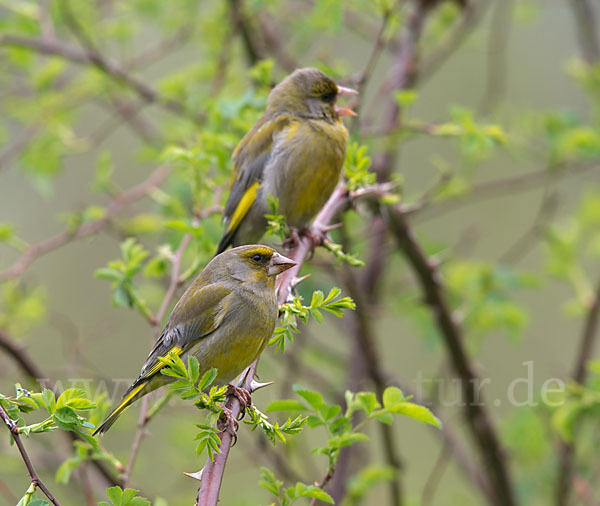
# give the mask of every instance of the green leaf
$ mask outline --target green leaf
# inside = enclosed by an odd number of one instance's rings
[[[119,281],[123,279],[123,274],[115,269],[108,267],[104,267],[96,270],[94,274],[95,278],[104,279],[111,281]]]
[[[55,395],[53,391],[45,388],[42,393],[42,401],[47,410],[51,414],[53,414],[56,408],[56,400]]]
[[[294,391],[305,400],[307,401],[312,408],[316,411],[324,402],[322,395],[320,393],[300,388],[301,387],[294,386]]]
[[[77,410],[87,410],[95,408],[95,404],[90,401],[86,398],[86,392],[82,389],[71,388],[66,390],[61,394],[56,402],[56,410],[66,406],[67,406]]]
[[[374,393],[370,392],[360,392],[356,394],[356,399],[358,402],[360,408],[364,410],[367,415],[371,414],[372,411],[380,407],[380,405]]]
[[[263,487],[272,494],[279,498],[280,495],[280,490],[284,482],[276,479],[274,474],[266,467],[261,467],[262,480],[258,484]]]
[[[295,489],[298,495],[302,497],[306,497],[315,498],[329,504],[334,504],[333,498],[328,494],[324,491],[318,487],[314,485],[307,485],[303,483],[299,482],[296,485]]]
[[[216,368],[212,368],[208,370],[208,371],[204,373],[198,384],[198,388],[199,390],[203,390],[207,387],[212,384],[212,382],[216,379],[218,372]]]
[[[400,389],[396,387],[390,386],[385,389],[382,396],[382,400],[384,408],[388,408],[395,405],[405,401],[406,400],[403,393]]]
[[[67,484],[73,471],[75,470],[81,461],[77,458],[70,458],[63,462],[57,471],[55,479],[59,483]]]
[[[122,497],[123,493],[122,489],[118,486],[113,486],[115,487],[108,488],[106,491],[107,498],[116,506],[122,506]]]
[[[79,424],[79,418],[73,410],[72,408],[68,407],[57,408],[52,416],[54,421],[60,429],[73,431]]]
[[[416,404],[408,402],[402,402],[402,403],[389,407],[389,411],[396,414],[400,414],[439,428],[442,426],[441,421],[426,407]]]
[[[193,355],[188,355],[188,371],[189,379],[194,386],[198,380],[199,376],[199,364],[197,358]]]

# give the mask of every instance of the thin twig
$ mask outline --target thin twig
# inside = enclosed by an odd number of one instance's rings
[[[180,276],[181,262],[183,255],[192,238],[191,234],[186,234],[182,239],[178,248],[173,257],[171,274],[169,286],[160,306],[159,310],[155,316],[154,334],[153,343],[158,337],[158,333],[160,329],[160,325],[175,294],[178,288],[181,284]],[[142,399],[135,437],[130,451],[127,465],[124,474],[123,479],[125,487],[129,486],[134,465],[140,449],[146,426],[151,418],[148,412],[148,395]]]
[[[60,506],[60,504],[42,481],[37,474],[29,457],[20,438],[18,428],[16,424],[8,415],[2,406],[0,404],[0,416],[10,432],[21,455],[31,479],[32,483],[44,493],[50,502],[56,506]]]
[[[436,265],[426,254],[415,237],[406,216],[393,207],[384,208],[391,231],[418,280],[426,303],[430,308],[448,351],[451,363],[461,381],[461,386],[466,405],[464,414],[471,434],[477,446],[493,491],[492,503],[497,506],[513,506],[517,504],[504,453],[495,426],[477,388],[481,383],[473,368],[473,364],[464,346],[464,337],[447,301],[447,295]]]
[[[263,43],[252,26],[247,18],[243,0],[229,0],[230,8],[230,13],[235,29],[241,37],[248,62],[252,66],[265,57],[265,52]]]
[[[451,452],[448,446],[444,444],[440,453],[423,487],[421,498],[421,506],[427,506],[432,505],[435,492],[448,465]]]
[[[40,125],[34,123],[22,130],[16,137],[13,143],[8,146],[0,155],[0,170],[8,166],[21,151],[37,134],[42,128]]]
[[[416,214],[414,221],[418,222],[444,215],[450,212],[468,205],[490,199],[513,195],[537,189],[542,185],[554,183],[568,178],[580,176],[590,171],[599,170],[600,166],[597,161],[589,163],[582,163],[565,166],[561,168],[543,169],[474,184],[468,193],[460,197],[438,202],[434,201],[424,202],[415,207],[406,210],[408,214]]]
[[[587,363],[593,358],[593,350],[598,330],[600,315],[600,281],[599,281],[593,298],[589,303],[577,354],[572,375],[573,380],[580,384],[585,384],[587,377]],[[558,457],[559,463],[556,478],[556,506],[566,506],[569,502],[569,498],[573,481],[575,447],[575,443],[568,443],[561,440],[558,449]]]
[[[354,335],[360,348],[368,375],[373,383],[377,397],[381,399],[389,380],[383,373],[381,366],[382,362],[377,347],[377,343],[372,326],[372,320],[367,313],[371,303],[366,301],[375,295],[374,289],[378,283],[371,284],[370,276],[363,276],[363,283],[359,284],[356,274],[345,265],[341,272],[341,277],[348,292],[356,304],[356,310],[350,314],[353,321]],[[402,483],[400,479],[400,472],[403,467],[401,458],[398,454],[397,445],[392,427],[386,424],[380,424],[379,428],[383,442],[383,449],[387,464],[396,471],[394,480],[390,480],[390,487],[391,505],[396,506],[403,504]],[[380,247],[381,253],[385,255],[384,248]],[[370,261],[369,266],[379,263]],[[377,280],[381,275],[374,275]],[[369,286],[374,291],[369,292]]]
[[[0,282],[17,277],[23,273],[36,259],[69,243],[74,240],[95,234],[107,226],[116,213],[143,197],[154,188],[162,183],[171,171],[171,167],[167,164],[159,167],[144,181],[133,187],[110,202],[107,207],[103,218],[82,224],[74,229],[60,233],[31,246],[24,252],[10,268],[0,273]]]
[[[322,490],[329,482],[332,478],[334,474],[335,470],[335,464],[334,467],[328,469],[327,473],[325,475],[320,482],[315,485]],[[317,498],[313,498],[310,503],[310,506],[315,506],[317,503]]]
[[[0,329],[0,349],[2,349],[14,360],[30,379],[35,382],[45,378],[44,374],[29,355],[24,347],[18,345],[4,330]]]
[[[510,40],[510,32],[513,4],[514,0],[497,0],[494,10],[492,25],[489,33],[486,84],[483,97],[479,108],[483,114],[488,114],[501,100],[506,90],[507,77],[508,73],[507,56],[507,46]]]
[[[513,264],[519,260],[535,246],[545,226],[555,213],[558,201],[556,192],[546,192],[542,199],[540,205],[531,225],[522,234],[499,258],[500,262],[506,264]]]
[[[0,329],[0,347],[16,362],[27,377],[34,382],[37,382],[49,379],[27,352],[26,349],[21,346],[4,331]],[[89,462],[103,477],[109,486],[120,485],[121,481],[105,466],[104,462],[97,460],[93,460]],[[70,431],[66,432],[60,432],[72,442],[78,440],[84,440],[77,433]]]
[[[600,60],[600,46],[598,38],[598,32],[596,24],[596,16],[594,10],[593,3],[588,0],[570,0],[577,27],[577,35],[583,57],[588,63],[593,64]]]
[[[37,39],[14,34],[1,34],[0,39],[0,45],[21,47],[30,49],[42,54],[58,56],[78,65],[92,65],[109,77],[127,86],[135,92],[140,98],[149,103],[155,103],[176,114],[197,121],[197,117],[191,116],[184,104],[172,99],[166,99],[143,81],[131,75],[119,64],[108,59],[99,52],[89,49],[82,49],[54,40]]]
[[[457,50],[479,24],[483,16],[492,3],[492,0],[481,0],[474,2],[470,2],[463,8],[463,12],[457,25],[431,52],[424,57],[421,67],[419,78],[421,82],[425,82],[447,62],[452,54]],[[506,0],[498,0],[502,2]]]

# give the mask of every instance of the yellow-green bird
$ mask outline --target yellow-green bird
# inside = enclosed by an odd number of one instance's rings
[[[267,221],[264,215],[270,212],[267,199],[269,194],[279,200],[278,214],[284,215],[290,227],[301,230],[308,226],[330,196],[340,179],[345,156],[348,132],[339,117],[356,114],[350,109],[336,105],[337,98],[342,95],[355,94],[355,90],[340,86],[318,69],[304,68],[295,71],[274,88],[269,95],[266,110],[258,121],[240,142],[233,153],[233,175],[230,194],[224,212],[225,232],[218,246],[217,254],[223,252],[230,244],[234,246],[256,242],[261,238],[266,229]]]
[[[215,382],[227,385],[260,355],[273,332],[278,316],[278,308],[275,284],[276,276],[296,264],[267,246],[257,245],[248,245],[229,250],[213,258],[177,302],[161,335],[155,344],[142,368],[140,375],[129,388],[119,404],[95,431],[93,435],[106,432],[129,405],[141,397],[173,380],[160,372],[165,365],[157,359],[173,351],[184,359],[191,354],[197,358],[200,366],[200,376],[213,367],[219,371]]]

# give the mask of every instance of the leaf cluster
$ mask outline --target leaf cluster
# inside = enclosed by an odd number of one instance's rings
[[[290,302],[282,305],[280,311],[282,326],[275,329],[274,334],[268,344],[276,346],[276,351],[285,351],[285,346],[286,340],[293,343],[293,333],[298,333],[298,320],[306,324],[311,316],[320,323],[324,320],[321,311],[326,311],[340,318],[343,316],[343,312],[348,309],[353,310],[355,305],[351,298],[347,297],[338,298],[341,293],[340,288],[334,287],[330,291],[326,297],[323,292],[319,290],[313,292],[310,305],[306,306],[302,304],[302,299],[297,296]]]

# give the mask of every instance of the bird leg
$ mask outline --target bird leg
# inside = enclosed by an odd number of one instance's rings
[[[282,244],[283,248],[288,251],[294,249],[298,245],[300,240],[300,236],[296,227],[292,226],[288,226],[290,232],[289,236],[285,238]]]
[[[240,413],[237,420],[241,420],[245,415],[247,407],[252,405],[252,401],[250,392],[244,388],[237,387],[229,383],[227,387],[226,395],[232,395],[236,397],[240,403]]]
[[[283,242],[282,246],[287,250],[290,250],[296,247],[299,243],[302,236],[308,237],[311,242],[311,258],[314,253],[315,248],[323,244],[325,237],[325,232],[312,228],[304,228],[299,231],[296,227],[289,226],[290,234]]]
[[[218,422],[217,423],[217,429],[223,432],[226,431],[233,437],[233,446],[237,441],[237,431],[239,427],[239,423],[233,415],[232,410],[226,407],[224,403],[221,407],[222,408],[222,412]]]
[[[311,241],[312,245],[311,246],[311,251],[314,255],[314,250],[316,246],[319,246],[323,244],[325,239],[325,234],[323,231],[312,228],[306,228],[301,231],[301,235],[308,237]]]
[[[246,389],[235,386],[231,384],[227,385],[226,395],[232,395],[236,397],[240,404],[240,412],[237,421],[231,410],[224,404],[221,405],[222,413],[216,428],[222,431],[227,430],[234,439],[233,442],[233,446],[237,441],[237,431],[239,427],[238,419],[240,420],[244,417],[247,407],[252,405],[251,394]]]

